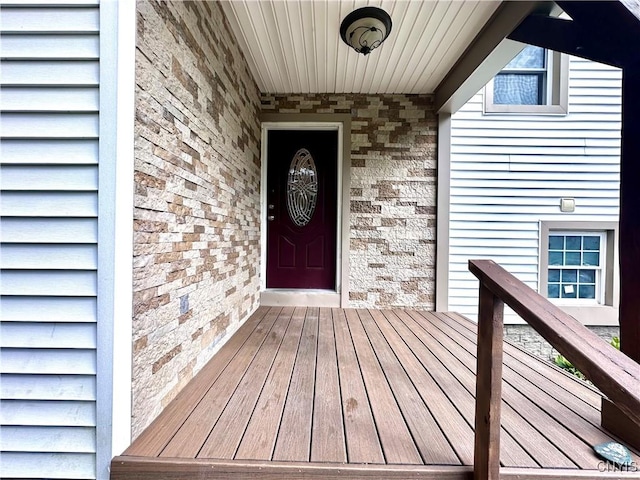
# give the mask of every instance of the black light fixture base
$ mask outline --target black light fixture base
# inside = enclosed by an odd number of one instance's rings
[[[379,46],[390,34],[392,27],[392,21],[390,16],[383,10],[377,7],[373,7],[369,6],[360,8],[350,13],[343,19],[340,29],[340,34],[343,41],[358,52],[367,55],[375,48]],[[361,24],[356,28],[351,27],[357,23]]]

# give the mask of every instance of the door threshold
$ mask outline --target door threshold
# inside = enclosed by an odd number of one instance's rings
[[[340,294],[333,290],[313,289],[268,289],[261,292],[260,297],[260,304],[264,306],[294,306],[317,307],[329,307],[340,308]]]

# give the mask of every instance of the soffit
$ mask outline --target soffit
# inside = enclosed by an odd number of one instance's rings
[[[380,0],[230,0],[221,3],[235,35],[245,54],[260,91],[268,93],[432,93],[457,61],[502,2],[495,0],[466,1]],[[393,24],[391,35],[381,46],[366,57],[356,53],[340,40],[339,30],[342,19],[353,10],[368,5],[381,7],[390,14]]]

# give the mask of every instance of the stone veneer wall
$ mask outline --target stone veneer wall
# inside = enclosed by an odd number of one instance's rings
[[[506,340],[545,360],[552,362],[559,353],[541,336],[530,325],[505,325],[504,336]],[[609,344],[614,336],[619,336],[619,327],[615,326],[589,326],[588,328],[595,333],[606,342]]]
[[[137,2],[136,106],[134,270],[133,436],[138,435],[211,357],[220,343],[257,307],[259,295],[259,266],[260,98],[258,89],[218,3],[142,0]]]
[[[262,94],[262,110],[266,113],[345,113],[351,115],[350,248],[349,300],[352,307],[408,307],[434,309],[435,300],[436,161],[437,121],[430,95],[362,95],[352,94],[278,95]]]

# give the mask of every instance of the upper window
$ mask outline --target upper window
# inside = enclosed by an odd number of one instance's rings
[[[546,51],[539,47],[527,46],[494,78],[493,87],[493,104],[510,105],[546,105],[547,64]]]
[[[535,46],[527,46],[504,67],[485,88],[485,113],[550,114],[567,114],[567,89],[568,61],[563,55]]]

